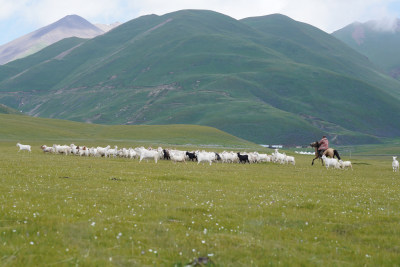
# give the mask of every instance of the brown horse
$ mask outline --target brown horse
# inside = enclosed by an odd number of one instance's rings
[[[339,160],[341,159],[337,150],[332,148],[328,148],[328,149],[324,151],[323,155],[324,155],[327,157],[333,158],[336,156],[338,159]],[[319,158],[321,161],[321,162],[323,166],[323,162],[318,150],[318,149],[320,145],[318,141],[316,141],[312,143],[311,142],[310,146],[315,148],[315,157],[312,162],[312,166],[314,164],[314,160]]]

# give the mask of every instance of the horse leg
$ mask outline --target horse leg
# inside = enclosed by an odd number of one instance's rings
[[[334,150],[334,156],[335,156],[339,159],[337,160],[341,160],[341,159],[337,150]]]
[[[312,165],[314,165],[315,158],[316,159],[320,158],[319,157],[318,154],[312,161]]]

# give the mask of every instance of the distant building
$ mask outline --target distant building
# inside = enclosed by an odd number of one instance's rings
[[[280,148],[278,149],[283,148],[283,145],[265,145],[261,144],[261,146],[268,148],[275,148],[273,149],[278,148]]]

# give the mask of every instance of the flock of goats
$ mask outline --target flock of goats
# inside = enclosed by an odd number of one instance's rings
[[[86,156],[113,158],[120,157],[133,159],[134,158],[138,158],[140,163],[143,160],[154,160],[156,164],[159,159],[170,160],[173,162],[179,162],[194,161],[198,163],[207,163],[212,164],[212,162],[235,163],[253,163],[270,162],[295,165],[295,158],[284,153],[280,153],[277,148],[271,155],[254,152],[249,153],[239,152],[227,152],[225,151],[221,153],[202,151],[191,151],[193,152],[171,149],[165,149],[158,147],[157,149],[140,147],[134,148],[124,148],[118,149],[118,147],[111,148],[110,146],[104,147],[95,147],[77,146],[73,144],[69,145],[58,145],[54,144],[53,146],[42,145],[41,148],[44,153],[49,153],[69,155]],[[21,150],[31,151],[31,146],[17,143],[17,147]]]
[[[44,153],[49,153],[69,155],[101,157],[108,157],[138,158],[140,163],[143,159],[147,160],[152,159],[156,164],[159,159],[170,160],[175,163],[178,162],[197,161],[197,163],[208,162],[211,166],[212,162],[235,163],[254,163],[269,162],[296,165],[295,157],[280,153],[277,148],[271,155],[254,152],[249,153],[243,152],[227,152],[225,151],[221,153],[201,151],[193,151],[193,152],[170,149],[164,149],[160,147],[156,149],[140,147],[127,149],[125,148],[119,149],[116,145],[113,149],[109,146],[105,147],[96,147],[77,146],[73,144],[69,145],[58,145],[54,144],[53,146],[42,145],[41,148]],[[339,169],[352,169],[352,165],[350,161],[345,161],[328,158],[325,155],[321,157],[327,169],[331,167]],[[17,143],[17,147],[21,150],[31,151],[31,146]],[[396,172],[399,170],[399,163],[395,157],[393,157],[393,171]]]

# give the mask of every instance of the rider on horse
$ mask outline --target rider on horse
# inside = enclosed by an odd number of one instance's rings
[[[324,135],[320,141],[318,142],[319,146],[318,148],[318,152],[321,158],[323,154],[329,147],[329,142],[325,135]]]
[[[311,147],[315,148],[315,157],[312,162],[312,166],[313,165],[315,160],[320,158],[322,163],[322,156],[324,155],[328,157],[332,158],[336,157],[339,161],[341,159],[339,154],[337,150],[332,148],[329,148],[329,142],[325,135],[324,135],[320,141],[316,141],[310,144]]]

